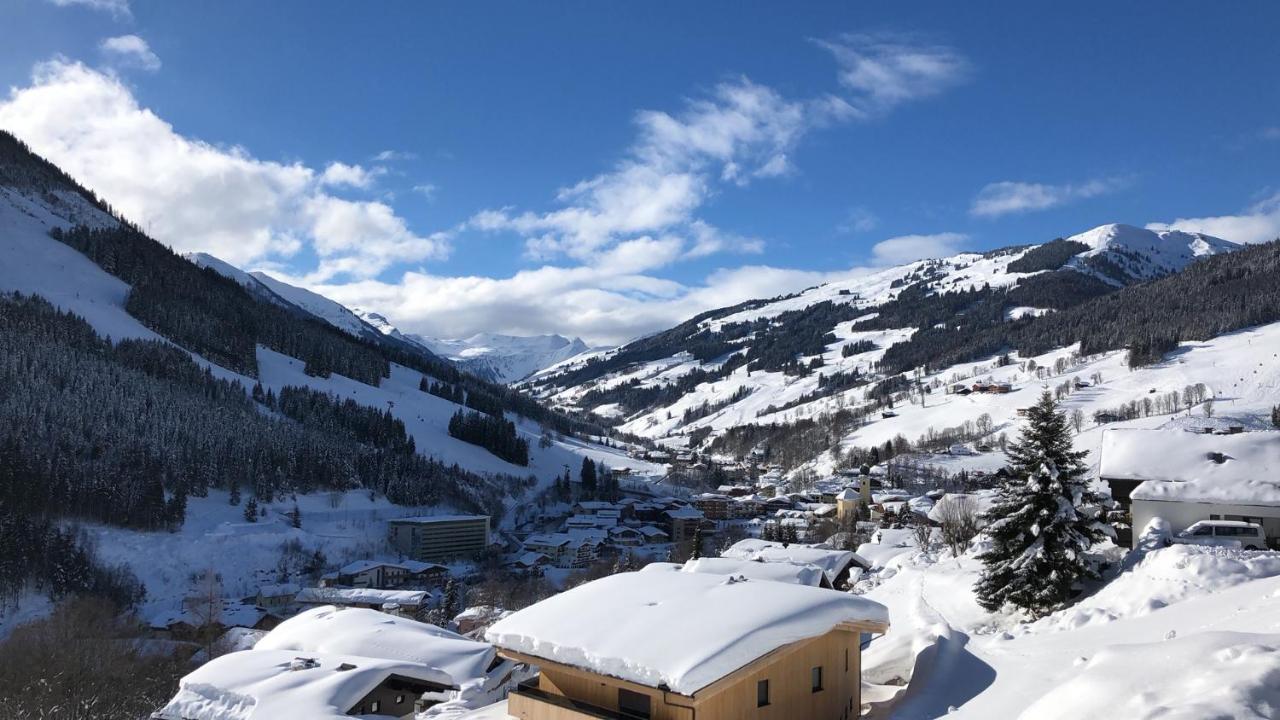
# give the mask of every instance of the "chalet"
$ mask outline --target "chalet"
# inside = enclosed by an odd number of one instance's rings
[[[359,560],[348,564],[337,571],[337,580],[336,584],[356,588],[390,588],[397,587],[403,584],[408,571],[403,566],[393,563],[368,560]]]
[[[616,526],[609,529],[608,533],[609,541],[614,544],[619,546],[630,547],[642,545],[645,541],[645,536],[641,533],[639,529],[627,526]]]
[[[692,506],[702,513],[706,518],[718,521],[732,518],[731,506],[735,503],[730,496],[716,493],[705,493],[692,497]]]
[[[525,720],[574,720],[582,718],[643,718],[717,720],[736,718],[847,718],[860,713],[860,634],[886,632],[889,614],[882,605],[858,596],[802,585],[704,573],[668,571],[618,573],[574,588],[512,614],[490,627],[484,636],[508,659],[539,667],[539,676],[508,695],[508,715]]]
[[[328,605],[369,609],[403,614],[410,617],[420,614],[428,608],[431,596],[427,591],[392,590],[369,588],[334,588],[303,588],[296,597],[298,604],[313,607]]]
[[[701,524],[704,518],[703,513],[694,507],[683,507],[665,511],[665,519],[671,541],[677,543],[693,539],[695,531]]]
[[[1103,433],[1099,475],[1110,487],[1114,498],[1131,512],[1134,544],[1141,532],[1154,517],[1163,518],[1175,534],[1199,520],[1234,520],[1261,524],[1270,539],[1280,538],[1280,432],[1269,431],[1223,435],[1206,435],[1176,430],[1112,429]]]
[[[593,537],[575,536],[568,533],[544,533],[530,536],[523,543],[523,547],[526,552],[535,552],[545,555],[553,566],[560,568],[584,568],[596,559],[601,542]]]
[[[1106,412],[1100,411],[1094,413],[1093,418],[1096,424],[1105,424],[1119,422],[1126,420],[1124,416],[1120,414],[1112,412]],[[1025,412],[1020,412],[1019,415],[1025,415]]]
[[[581,501],[574,504],[572,509],[574,514],[581,515],[595,515],[603,512],[607,514],[611,512],[613,517],[617,517],[622,510],[623,506],[619,504],[601,501]]]
[[[390,543],[398,551],[415,560],[433,562],[463,557],[475,557],[489,545],[489,517],[484,515],[438,515],[393,519],[388,521]]]
[[[300,586],[294,583],[281,583],[259,586],[254,598],[254,604],[258,607],[269,612],[280,612],[294,605],[297,593],[301,590]]]
[[[722,557],[742,560],[809,565],[814,565],[822,569],[833,587],[843,588],[847,583],[853,568],[869,569],[870,565],[868,561],[851,551],[830,549],[795,543],[790,544],[758,539],[743,539],[721,553]]]
[[[467,608],[452,619],[453,624],[459,634],[473,638],[478,630],[486,629],[497,621],[511,614],[511,611],[489,605],[480,605]]]
[[[780,582],[832,589],[829,578],[820,567],[810,564],[772,563],[756,560],[746,560],[718,557],[708,557],[687,561],[683,566],[673,565],[681,571],[737,577],[744,577],[751,580]],[[661,567],[662,563],[651,563],[642,570],[646,571],[655,570]]]
[[[644,536],[646,543],[653,544],[660,544],[670,542],[670,536],[667,532],[660,528],[652,525],[645,525],[638,528],[639,532]]]
[[[977,393],[983,393],[990,392],[992,388],[991,384],[981,381],[974,383],[971,388],[972,392]]]
[[[997,383],[990,386],[988,391],[997,394],[1006,394],[1012,392],[1013,388],[1010,383]]]
[[[465,685],[482,692],[501,693],[511,680],[515,665],[498,657],[493,647],[425,623],[356,608],[318,607],[286,620],[247,649],[218,656],[181,679],[176,695],[152,717],[158,720],[240,720],[244,718],[340,718],[348,715],[409,718],[450,697]]]
[[[550,558],[545,554],[538,552],[526,551],[517,556],[511,563],[512,568],[518,571],[525,572],[532,571],[547,566],[550,562]]]
[[[404,586],[421,587],[432,587],[441,586],[449,578],[449,571],[447,567],[441,564],[424,562],[412,560],[403,560],[396,564],[405,569]]]
[[[972,392],[970,388],[963,384],[956,384],[951,387],[951,392],[954,394],[964,395],[968,395]]]

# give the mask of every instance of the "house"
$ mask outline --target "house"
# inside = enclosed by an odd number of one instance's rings
[[[243,720],[247,718],[306,718],[310,720],[344,720],[352,715],[409,718],[444,700],[476,694],[502,693],[511,682],[515,664],[498,658],[494,647],[428,624],[369,610],[328,606],[311,609],[284,622],[247,649],[222,655],[203,665],[182,679],[174,697],[151,717],[161,720]]]
[[[489,605],[480,605],[467,608],[452,619],[459,634],[469,637],[478,630],[482,630],[488,627],[498,620],[512,613],[502,608]]]
[[[1223,435],[1208,435],[1175,430],[1111,429],[1103,433],[1099,475],[1111,488],[1113,497],[1131,512],[1134,542],[1153,517],[1163,518],[1175,534],[1200,520],[1235,520],[1261,524],[1270,539],[1280,538],[1280,432],[1269,431]]]
[[[608,533],[610,542],[616,545],[627,547],[637,546],[642,545],[645,541],[645,535],[636,528],[625,526],[617,526],[609,529]]]
[[[404,560],[396,564],[404,568],[405,572],[403,586],[436,587],[443,585],[450,575],[447,567],[441,564],[410,560]]]
[[[572,535],[568,533],[543,533],[530,536],[522,544],[525,551],[539,553],[545,555],[552,566],[568,569],[586,567],[595,561],[602,541],[590,534]]]
[[[585,718],[645,718],[693,720],[726,720],[738,718],[847,718],[859,714],[861,703],[859,640],[862,633],[885,633],[889,620],[886,608],[865,598],[809,586],[693,572],[645,571],[616,574],[576,587],[510,615],[489,628],[485,636],[507,658],[539,667],[537,680],[523,684],[508,696],[508,715],[525,720],[565,720]]]
[[[704,493],[693,497],[692,506],[702,513],[706,518],[717,521],[730,519],[732,515],[731,510],[734,500],[728,495],[716,493]]]
[[[707,557],[688,561],[682,565],[673,566],[682,571],[736,577],[744,577],[751,580],[779,582],[832,589],[832,586],[825,572],[815,564],[771,563],[758,560],[746,560],[718,557]],[[656,570],[669,563],[652,563],[644,568],[645,571]]]
[[[660,528],[652,525],[645,525],[638,528],[639,532],[644,536],[645,543],[652,544],[661,544],[670,542],[670,535]]]
[[[421,614],[429,606],[431,595],[427,591],[395,590],[368,588],[303,588],[296,597],[298,604],[312,607],[328,605],[361,608],[399,613],[410,617]]]
[[[521,554],[512,561],[511,566],[518,571],[527,572],[544,567],[550,563],[550,559],[547,555],[537,552],[528,551]]]
[[[476,557],[489,545],[489,515],[441,515],[393,519],[388,521],[390,543],[398,551],[415,560],[433,562],[463,557]]]
[[[786,563],[817,566],[825,572],[832,586],[838,588],[844,588],[853,568],[870,569],[870,562],[851,551],[831,549],[795,543],[786,543],[750,538],[739,541],[721,553],[722,557],[753,561]]]
[[[281,583],[260,586],[255,595],[254,604],[258,607],[269,612],[276,612],[286,609],[294,604],[296,595],[301,590],[300,586],[294,583]]]
[[[669,510],[664,513],[671,542],[679,543],[694,539],[694,535],[704,518],[703,513],[696,508],[687,506]]]
[[[358,588],[391,588],[400,586],[404,581],[407,571],[403,566],[392,563],[369,560],[359,560],[350,563],[338,570],[335,584]]]

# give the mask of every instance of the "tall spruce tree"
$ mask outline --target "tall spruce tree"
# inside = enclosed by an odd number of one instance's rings
[[[1083,461],[1088,452],[1073,450],[1067,419],[1047,391],[1028,412],[1028,422],[1018,441],[1007,449],[1012,476],[999,490],[996,502],[986,514],[989,525],[985,531],[992,545],[978,557],[985,566],[974,588],[980,605],[993,612],[1008,603],[1038,617],[1062,606],[1073,596],[1081,579],[1096,576],[1085,555],[1090,546],[1110,534],[1098,518],[1101,500],[1087,486]]]
[[[595,498],[597,487],[597,471],[595,463],[589,458],[584,458],[580,472],[580,480],[583,492],[589,497]]]

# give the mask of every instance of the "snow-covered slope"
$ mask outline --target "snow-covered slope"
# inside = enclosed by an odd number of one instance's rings
[[[1039,317],[1130,284],[1175,273],[1206,256],[1239,248],[1232,243],[1199,234],[1151,231],[1114,223],[1044,245],[959,255],[856,274],[786,297],[751,302],[706,314],[671,330],[607,352],[582,356],[532,376],[525,385],[557,404],[593,412],[618,423],[621,430],[680,448],[692,438],[717,437],[739,426],[790,423],[876,402],[877,383],[889,376],[881,364],[887,350],[925,330],[948,327],[948,316],[925,307],[927,298],[965,293],[991,310],[990,320],[965,317],[966,306],[947,309],[959,323],[986,322],[988,327]],[[919,379],[928,390],[928,417],[914,417],[915,405],[897,411],[899,417],[881,419],[879,409],[844,439],[847,446],[881,444],[901,433],[913,441],[928,430],[956,427],[986,412],[1006,427],[1013,422],[1016,408],[1028,405],[1044,384],[1043,371],[1019,367],[1033,358],[1013,356],[1014,365],[998,369],[989,361],[935,370]],[[950,397],[948,387],[967,379],[1014,383],[1013,394]],[[1061,383],[1077,375],[1087,379],[1098,359],[1077,358],[1069,347],[1036,358],[1036,365],[1052,367],[1060,356],[1072,371]],[[798,355],[793,367],[781,367],[756,349],[771,344],[774,358],[790,349]],[[1123,360],[1118,353],[1108,356],[1106,375],[1114,374]],[[1100,407],[1117,400],[1092,391]],[[971,413],[945,412],[942,407],[970,407]],[[1036,307],[1027,303],[1038,299],[1057,307]],[[1195,381],[1221,380],[1208,371]],[[697,349],[710,343],[720,343],[716,352]],[[916,317],[934,317],[926,324],[911,325]],[[828,332],[817,344],[811,338]],[[894,394],[907,395],[905,385]]]

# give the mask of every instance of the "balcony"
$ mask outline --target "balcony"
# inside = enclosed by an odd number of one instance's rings
[[[632,720],[631,716],[621,714],[616,711],[579,701],[563,696],[545,692],[532,683],[521,683],[516,691],[509,693],[508,702],[508,715],[523,720]]]

